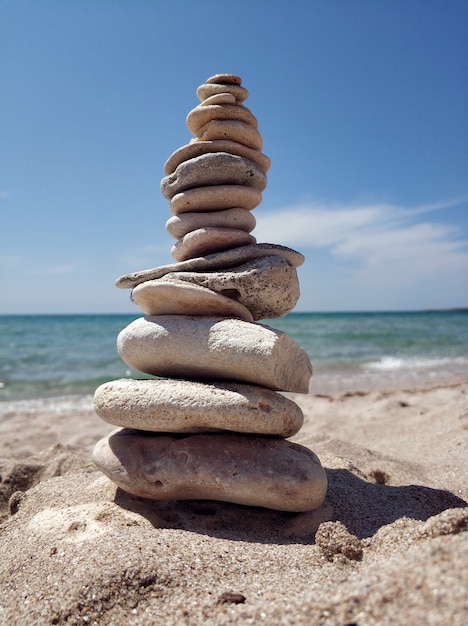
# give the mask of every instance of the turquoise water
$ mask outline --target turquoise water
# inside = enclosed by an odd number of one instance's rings
[[[307,351],[314,366],[311,391],[335,390],[445,379],[451,377],[468,376],[468,311],[452,312],[371,313],[292,313],[283,318],[264,322],[274,327],[285,331]],[[121,361],[116,349],[116,338],[120,330],[140,315],[88,315],[0,316],[0,401],[91,394],[100,383],[116,378],[141,376]]]

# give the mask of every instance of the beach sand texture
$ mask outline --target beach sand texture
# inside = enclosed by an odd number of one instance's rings
[[[325,503],[315,512],[294,514],[210,501],[156,502],[127,495],[96,470],[89,458],[95,440],[113,429],[95,416],[91,401],[54,412],[47,403],[31,412],[17,404],[5,403],[0,424],[3,522],[0,542],[2,591],[0,623],[7,625],[74,624],[124,625],[219,624],[344,625],[398,624],[465,625],[468,620],[468,487],[467,480],[468,384],[458,381],[441,386],[318,395],[289,395],[305,413],[304,427],[293,439],[317,452],[328,474],[329,488]]]

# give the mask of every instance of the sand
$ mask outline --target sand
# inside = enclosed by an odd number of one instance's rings
[[[328,473],[329,489],[324,506],[312,513],[292,514],[207,501],[157,503],[132,497],[115,488],[89,461],[93,442],[113,428],[95,416],[89,398],[50,406],[4,405],[0,426],[2,469],[1,598],[0,623],[6,625],[77,624],[122,625],[236,624],[369,626],[377,624],[463,626],[468,622],[468,444],[468,383],[457,381],[429,387],[301,395],[289,394],[305,411],[305,426],[293,439],[317,452]]]

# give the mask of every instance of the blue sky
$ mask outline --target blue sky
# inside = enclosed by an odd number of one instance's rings
[[[467,116],[468,2],[455,0],[201,0],[3,0],[0,4],[1,103],[0,260],[0,313],[138,312],[127,291],[115,289],[114,280],[121,274],[173,262],[170,251],[173,240],[164,229],[171,212],[158,188],[167,156],[192,138],[184,122],[187,114],[198,102],[195,89],[210,75],[228,72],[240,75],[251,94],[246,104],[258,119],[266,153],[273,161],[262,203],[255,211],[257,240],[288,245],[304,253],[307,261],[300,270],[301,296],[296,311],[403,310],[468,306],[468,121]]]

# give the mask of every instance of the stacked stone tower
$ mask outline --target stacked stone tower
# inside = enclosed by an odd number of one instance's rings
[[[300,430],[304,419],[300,407],[277,391],[307,393],[312,369],[307,355],[287,334],[257,321],[283,316],[294,307],[300,294],[296,270],[305,258],[299,253],[282,245],[258,244],[251,233],[256,225],[252,210],[260,204],[270,161],[263,153],[257,120],[244,103],[249,94],[237,76],[224,74],[211,77],[196,90],[201,103],[187,115],[187,125],[195,138],[169,156],[161,186],[173,215],[165,226],[176,241],[171,251],[176,263],[123,276],[117,280],[117,287],[132,288],[131,299],[145,314],[120,332],[117,346],[122,359],[133,368],[159,378],[114,380],[99,387],[95,394],[95,410],[102,419],[121,428],[98,442],[93,453],[96,465],[120,487],[131,494],[154,499],[209,499],[290,511],[308,511],[320,506],[326,494],[326,476],[315,453],[286,439]]]

